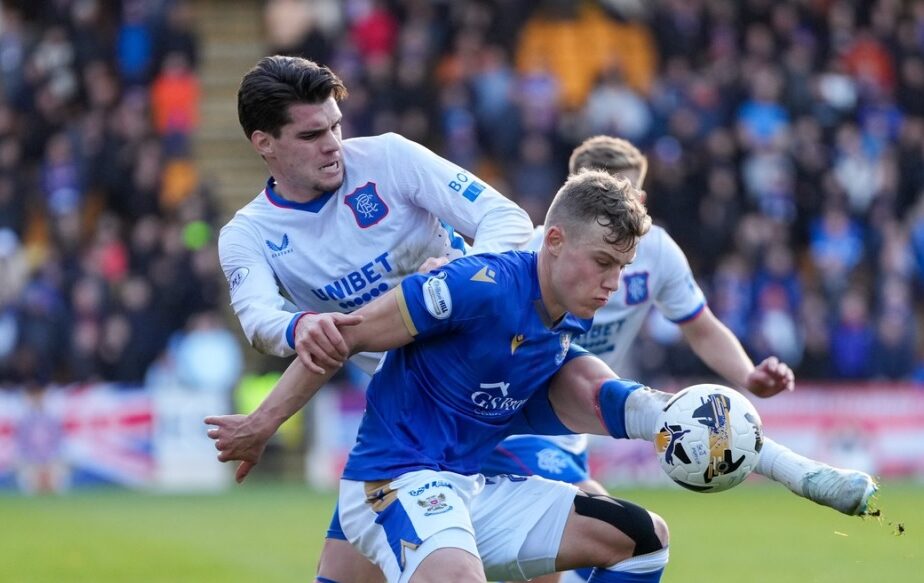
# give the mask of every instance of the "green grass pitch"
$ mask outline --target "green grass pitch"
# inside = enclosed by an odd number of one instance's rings
[[[119,491],[27,498],[0,496],[0,582],[16,582],[300,582],[311,581],[334,500],[333,494],[318,494],[297,486],[252,483],[233,488],[228,494],[211,496],[150,495]],[[718,495],[701,495],[675,489],[617,491],[613,494],[640,503],[666,517],[672,532],[671,561],[663,580],[668,583],[855,582],[921,581],[924,573],[924,485],[886,482],[879,496],[882,520],[849,518],[799,499],[776,485],[756,481]],[[899,522],[906,531],[901,537],[895,534]]]

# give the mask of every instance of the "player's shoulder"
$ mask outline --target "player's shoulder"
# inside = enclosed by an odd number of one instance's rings
[[[219,238],[227,238],[232,236],[236,233],[248,233],[258,230],[257,224],[261,221],[261,217],[271,210],[271,205],[263,189],[252,200],[235,212],[225,225],[220,229]]]
[[[444,269],[450,270],[457,280],[464,281],[467,287],[478,288],[484,295],[506,295],[519,288],[532,286],[535,275],[535,253],[526,251],[507,251],[500,253],[486,253],[464,256],[449,263]]]
[[[684,257],[683,251],[671,236],[663,227],[653,224],[648,232],[639,240],[638,255],[645,257],[651,257],[659,259],[669,256],[677,256]]]
[[[353,155],[380,156],[404,149],[415,144],[412,141],[399,134],[392,132],[388,132],[379,135],[348,138],[342,142],[345,155]]]

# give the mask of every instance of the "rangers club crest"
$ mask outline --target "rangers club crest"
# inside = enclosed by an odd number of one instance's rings
[[[344,203],[348,205],[353,212],[355,220],[360,228],[367,228],[376,224],[382,220],[388,213],[388,207],[377,192],[375,183],[371,182],[367,182],[364,186],[359,187],[350,194],[345,197]]]
[[[626,292],[626,305],[635,305],[640,304],[648,300],[649,295],[648,284],[648,278],[649,274],[647,272],[624,275],[624,280]]]
[[[441,493],[440,494],[427,497],[425,500],[418,500],[417,502],[419,506],[425,509],[424,516],[430,516],[447,512],[452,509],[452,506],[447,504],[445,494]]]

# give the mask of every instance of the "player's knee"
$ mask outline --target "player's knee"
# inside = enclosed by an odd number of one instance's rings
[[[661,544],[661,548],[666,548],[669,544],[669,538],[670,538],[668,525],[666,521],[659,515],[650,511],[647,512],[651,518],[654,532]]]
[[[631,553],[632,557],[655,552],[665,548],[669,538],[667,525],[663,518],[633,503],[599,495],[578,495],[575,499],[575,510],[577,514],[600,520],[611,525],[620,531],[634,543]],[[617,544],[613,551],[616,556],[628,554],[622,546]]]

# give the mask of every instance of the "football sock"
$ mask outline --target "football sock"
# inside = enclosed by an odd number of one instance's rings
[[[656,583],[660,581],[669,556],[668,548],[664,548],[655,552],[629,558],[605,569],[598,568],[594,569],[587,583]]]
[[[798,495],[804,495],[802,484],[804,475],[812,470],[817,468],[819,463],[815,461],[800,455],[764,436],[763,446],[754,472],[781,483]]]

